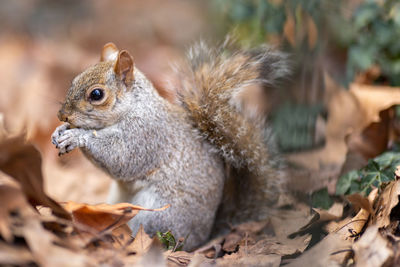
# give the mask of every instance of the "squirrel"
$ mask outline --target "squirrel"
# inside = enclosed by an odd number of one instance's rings
[[[146,233],[153,235],[158,231],[165,232],[170,230],[174,236],[185,237],[184,249],[191,250],[205,243],[209,237],[216,221],[238,222],[248,219],[264,219],[268,212],[268,205],[277,201],[278,194],[282,191],[285,174],[282,162],[275,150],[272,135],[264,117],[247,114],[237,97],[248,85],[274,86],[287,76],[289,72],[286,55],[266,47],[250,50],[229,51],[227,44],[214,48],[208,47],[203,41],[189,50],[187,62],[177,67],[178,83],[176,90],[177,99],[172,103],[161,97],[148,79],[135,66],[132,56],[125,50],[119,51],[113,43],[106,44],[102,50],[99,62],[74,78],[57,117],[65,123],[55,129],[51,139],[61,155],[79,147],[84,155],[113,178],[108,203],[128,202],[148,208],[158,208],[170,204],[169,208],[161,212],[141,211],[128,223],[134,234],[142,223]]]

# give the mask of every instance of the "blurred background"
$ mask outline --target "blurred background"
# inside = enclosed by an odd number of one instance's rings
[[[95,203],[104,201],[107,193],[108,178],[84,159],[78,150],[60,158],[50,142],[50,135],[58,124],[56,113],[73,77],[88,66],[97,62],[103,45],[112,41],[120,48],[129,50],[134,58],[136,66],[144,72],[162,93],[165,88],[165,82],[173,76],[169,65],[183,57],[186,49],[201,38],[219,43],[230,33],[237,38],[240,46],[247,47],[267,44],[289,53],[293,73],[279,89],[266,89],[261,98],[257,94],[246,96],[247,105],[260,107],[260,112],[266,112],[276,133],[279,147],[294,167],[292,189],[310,192],[322,189],[332,194],[338,177],[352,169],[358,169],[397,143],[399,98],[390,93],[374,98],[378,102],[391,97],[394,102],[379,108],[367,105],[363,98],[351,91],[352,85],[373,86],[368,88],[382,92],[389,88],[397,89],[400,83],[400,3],[396,0],[196,0],[84,0],[40,0],[10,1],[0,0],[0,76],[1,84],[0,111],[3,115],[6,128],[13,133],[27,128],[29,138],[41,150],[47,189],[56,199]],[[376,109],[380,121],[371,126],[372,120],[359,126],[359,121],[346,121],[343,117],[356,117],[369,109]],[[352,99],[340,102],[333,95],[344,95],[341,99]],[[359,129],[353,139],[349,129]],[[335,138],[340,139],[340,145],[331,145]]]

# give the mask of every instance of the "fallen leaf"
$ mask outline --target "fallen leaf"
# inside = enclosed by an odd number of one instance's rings
[[[237,251],[240,241],[244,240],[243,239],[243,236],[237,233],[229,233],[225,238],[225,240],[223,244],[222,249],[227,252],[233,252]]]
[[[0,207],[0,233],[4,240],[11,243],[13,239],[13,235],[10,228],[10,213],[19,211],[25,208],[28,204],[25,198],[20,189],[9,185],[0,184],[0,203],[3,203]],[[2,175],[1,171],[0,175]]]
[[[315,48],[318,38],[318,32],[317,27],[313,19],[310,15],[306,14],[306,18],[308,37],[308,44],[311,49]]]
[[[164,255],[164,251],[162,245],[157,237],[153,238],[152,242],[148,250],[139,260],[136,266],[139,267],[155,266],[159,267],[166,266],[166,261]]]
[[[221,251],[223,242],[224,242],[225,238],[224,236],[219,236],[209,241],[208,243],[201,247],[196,250],[195,249],[195,254],[201,254],[208,258],[212,259],[217,257],[217,255],[219,255]]]
[[[396,87],[371,85],[358,84],[354,83],[350,85],[350,91],[357,99],[361,105],[361,110],[360,110],[363,115],[362,119],[358,128],[363,129],[367,126],[373,122],[380,122],[379,113],[383,110],[385,110],[395,105],[400,103],[400,88]]]
[[[60,245],[61,244],[66,245],[66,242],[65,242],[50,232],[43,228],[39,219],[31,216],[30,220],[25,220],[21,228],[23,236],[26,241],[29,248],[32,252],[35,260],[37,262],[42,266],[96,266],[94,260],[80,252]]]
[[[194,255],[191,260],[188,266],[189,267],[198,267],[202,266],[204,267],[211,266],[215,265],[215,261],[211,259],[207,258],[203,255],[199,253],[194,253]]]
[[[265,220],[263,221],[253,221],[247,222],[234,226],[230,233],[225,236],[222,246],[222,248],[224,251],[229,253],[237,251],[240,244],[242,245],[246,244],[247,245],[250,241],[253,245],[255,243],[254,238],[269,224],[269,220]]]
[[[326,126],[326,141],[324,147],[305,152],[288,154],[287,156],[288,160],[300,166],[313,170],[319,170],[327,166],[335,166],[339,176],[340,170],[344,163],[348,150],[348,144],[353,140],[362,138],[360,136],[369,125],[380,121],[380,113],[397,104],[400,104],[400,88],[396,87],[367,85],[354,83],[350,85],[350,91],[345,89],[337,83],[326,73],[324,74],[325,88],[325,104],[329,115]],[[367,152],[371,151],[370,147]],[[352,116],[347,115],[352,113]]]
[[[267,267],[276,267],[280,266],[281,261],[281,257],[278,255],[270,254],[272,255],[260,255],[242,256],[238,256],[234,254],[230,255],[226,255],[221,259],[216,260],[217,266],[230,266],[228,267],[235,266],[240,266]]]
[[[311,235],[303,233],[303,230],[307,228],[307,226],[318,220],[320,216],[316,213],[311,213],[305,206],[304,209],[296,210],[283,210],[276,214],[270,217],[270,219],[274,232],[276,236],[272,239],[261,240],[251,248],[255,251],[259,251],[259,249],[263,249],[263,242],[268,243],[271,248],[267,251],[274,250],[270,253],[281,255],[289,255],[303,252],[308,246],[311,239]],[[259,252],[262,253],[266,252]]]
[[[29,266],[29,262],[30,263],[34,262],[34,259],[30,251],[26,247],[7,244],[0,242],[0,265],[5,266],[13,266],[17,265],[22,266]]]
[[[287,238],[267,237],[263,238],[253,245],[247,245],[249,246],[242,245],[240,246],[238,255],[244,256],[249,255],[260,255],[273,254],[281,256],[286,256],[295,255],[304,252],[308,246],[310,242],[312,237],[310,234],[306,234],[306,235],[294,237],[295,238]]]
[[[287,12],[287,18],[285,23],[284,24],[283,33],[284,35],[291,45],[293,48],[296,44],[295,25],[295,20],[293,15],[289,12]]]
[[[107,230],[111,230],[116,228],[124,224],[134,217],[140,210],[153,211],[161,211],[169,207],[169,204],[163,207],[158,209],[148,209],[128,203],[120,203],[112,205],[106,204],[89,205],[87,204],[72,202],[67,202],[62,205],[67,211],[71,213],[74,222],[78,227],[79,230],[86,231],[93,229],[99,232]]]
[[[320,217],[318,221],[321,222],[327,221],[336,220],[340,219],[343,215],[343,204],[341,203],[336,202],[327,210],[314,208],[312,209],[318,213]]]
[[[375,225],[379,228],[383,228],[390,225],[390,214],[393,208],[400,202],[398,197],[400,193],[400,180],[395,180],[397,181],[392,181],[387,184],[380,195],[376,204],[376,207],[371,219],[371,224]]]
[[[362,194],[355,193],[357,194],[354,194],[346,196],[346,197],[348,200],[352,205],[356,211],[361,210],[359,209],[364,209],[370,213],[372,213],[372,204],[368,199],[368,198],[361,195]],[[375,194],[377,193],[378,188],[374,189],[376,192],[372,193]]]
[[[128,248],[130,251],[135,252],[135,253],[140,255],[147,251],[151,244],[153,239],[148,235],[146,234],[144,230],[143,225],[140,225],[140,227],[132,243]]]
[[[388,246],[388,240],[382,237],[379,231],[378,226],[375,225],[368,227],[362,236],[358,241],[353,244],[353,248],[355,255],[355,267],[364,267],[387,266],[386,264],[390,261],[393,256],[393,252]]]
[[[113,242],[113,247],[117,249],[120,249],[125,250],[129,254],[133,252],[129,249],[129,248],[133,241],[132,232],[130,228],[127,224],[124,224],[120,226],[114,229],[113,229],[111,234],[113,238],[116,242]]]
[[[43,183],[43,177],[41,167],[42,158],[39,152],[32,144],[27,144],[22,136],[11,138],[4,140],[0,143],[0,170],[2,171],[19,182],[22,190],[31,204],[35,207],[37,205],[42,205],[51,208],[55,215],[67,219],[71,219],[70,215],[55,201],[45,193]]]
[[[378,189],[373,189],[367,199],[370,204],[366,204],[364,200],[358,202],[361,207],[357,214],[353,218],[344,220],[340,223],[339,223],[337,228],[333,232],[337,234],[344,240],[349,240],[353,241],[357,240],[360,236],[360,234],[367,223],[372,211],[371,208],[377,197]],[[353,200],[360,201],[360,198],[354,197],[353,196]]]
[[[270,219],[274,232],[277,237],[287,237],[302,231],[304,229],[310,224],[319,219],[319,215],[314,212],[310,212],[309,206],[303,205],[302,206],[298,205],[297,210],[280,210],[275,214],[271,214]]]
[[[334,81],[326,72],[324,76],[325,88],[325,93],[324,100],[328,114],[329,114],[326,127],[325,145],[321,148],[300,153],[287,154],[288,160],[296,164],[312,170],[319,170],[326,166],[334,166],[338,175],[344,162],[347,151],[347,145],[345,141],[346,136],[350,134],[353,128],[357,127],[358,121],[362,120],[360,112],[360,104],[355,96]],[[352,116],[347,115],[352,113]]]
[[[168,250],[164,252],[164,256],[167,258],[168,262],[168,266],[188,266],[191,261],[194,255],[194,253],[190,253],[185,251],[179,251],[173,252]]]
[[[295,259],[285,266],[289,267],[306,266],[320,267],[335,266],[342,266],[342,261],[341,263],[342,258],[338,259],[333,256],[341,253],[344,251],[349,251],[351,247],[350,246],[350,242],[343,241],[337,234],[330,234],[317,244],[309,250],[304,253],[299,257]]]

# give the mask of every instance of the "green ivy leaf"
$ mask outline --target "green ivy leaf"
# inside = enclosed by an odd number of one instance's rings
[[[333,205],[333,201],[329,195],[329,194],[326,187],[322,189],[312,193],[312,206],[316,208],[328,209]]]
[[[374,62],[376,52],[374,47],[370,46],[371,47],[361,46],[354,46],[349,49],[349,61],[350,65],[352,65],[356,68],[361,70],[365,70],[369,68]]]
[[[169,231],[162,233],[158,231],[157,230],[156,234],[161,243],[169,250],[171,250],[178,251],[182,249],[183,245],[183,243],[179,244],[177,244],[177,242],[175,238],[171,232]]]
[[[376,3],[369,3],[361,5],[360,6],[356,11],[354,15],[354,26],[358,29],[365,27],[370,23],[372,22],[378,17],[380,8],[379,7]]]
[[[354,170],[344,175],[338,180],[336,188],[336,195],[344,195],[356,193],[360,193],[366,195],[371,191],[373,187],[380,187],[383,183],[388,182],[394,180],[394,173],[398,165],[400,165],[400,152],[386,152],[369,161],[367,165],[363,168],[359,170]]]
[[[336,185],[336,194],[338,195],[342,195],[349,194],[352,184],[353,182],[353,191],[354,189],[354,181],[357,181],[359,177],[358,171],[354,170],[346,174],[341,177],[338,181]],[[355,189],[358,189],[358,184],[357,184]]]

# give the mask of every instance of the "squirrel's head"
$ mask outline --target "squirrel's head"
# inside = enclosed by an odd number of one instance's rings
[[[58,113],[58,118],[62,121],[68,122],[74,127],[78,127],[94,129],[104,128],[117,122],[125,112],[126,105],[119,105],[119,103],[123,103],[124,93],[132,89],[134,81],[134,64],[131,55],[125,50],[119,51],[113,43],[108,43],[103,47],[99,63],[89,68],[79,75],[75,77],[69,89],[64,103]]]

